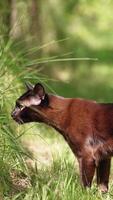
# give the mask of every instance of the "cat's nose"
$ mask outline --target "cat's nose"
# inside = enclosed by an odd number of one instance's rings
[[[13,110],[11,113],[11,116],[13,119],[14,115]]]
[[[11,117],[14,118],[16,117],[16,111],[14,109],[11,113]]]

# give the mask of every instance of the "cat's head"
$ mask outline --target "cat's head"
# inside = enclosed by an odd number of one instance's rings
[[[46,93],[44,88],[42,84],[38,83],[34,86],[30,85],[32,84],[27,84],[27,91],[23,94],[16,100],[16,104],[15,107],[12,112],[11,115],[14,120],[20,124],[29,122],[38,121],[40,122],[40,116],[38,119],[37,113],[35,111],[30,108],[33,107],[37,107],[35,108],[43,107],[47,107],[49,104],[49,98],[47,93]]]

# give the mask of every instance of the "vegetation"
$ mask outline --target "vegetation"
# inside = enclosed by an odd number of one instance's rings
[[[48,0],[43,3],[38,0],[22,0],[18,1],[12,0],[5,0],[0,2],[0,169],[0,199],[9,200],[63,200],[74,199],[91,200],[112,199],[113,193],[113,183],[112,179],[113,173],[111,173],[110,188],[109,193],[102,195],[97,189],[95,179],[91,190],[83,190],[80,184],[78,166],[74,156],[62,137],[51,128],[37,123],[28,124],[21,126],[17,125],[11,118],[10,114],[17,98],[25,89],[24,85],[25,81],[31,81],[32,83],[41,82],[46,86],[47,90],[66,97],[78,97],[94,99],[98,101],[108,102],[112,102],[113,96],[113,59],[112,55],[113,51],[113,30],[112,26],[113,20],[112,9],[113,11],[113,1],[108,1],[86,0],[54,1]]]

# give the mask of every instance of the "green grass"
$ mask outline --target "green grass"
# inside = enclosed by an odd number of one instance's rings
[[[113,3],[110,1],[103,2],[103,1],[80,0],[72,1],[48,1],[43,4],[42,24],[43,36],[43,40],[48,42],[40,46],[34,45],[33,38],[28,32],[29,28],[26,31],[27,24],[30,18],[29,14],[25,14],[27,9],[28,1],[18,1],[17,6],[19,9],[20,22],[24,13],[25,17],[22,22],[22,27],[21,40],[19,37],[17,42],[7,38],[6,35],[1,35],[4,28],[4,23],[0,23],[0,113],[0,200],[89,200],[113,200],[113,180],[112,165],[109,192],[103,195],[97,190],[95,178],[91,189],[85,190],[81,187],[80,183],[78,165],[76,160],[70,149],[61,136],[52,129],[46,126],[34,123],[35,124],[19,126],[12,120],[10,115],[11,111],[14,106],[16,98],[25,90],[24,85],[25,80],[34,83],[42,81],[49,91],[53,92],[66,97],[79,97],[97,100],[100,102],[113,102],[113,33],[112,29],[113,17]],[[83,57],[81,56],[98,58],[98,61],[88,60],[89,59],[78,61],[76,58],[66,59],[70,57]],[[44,57],[39,59],[39,55],[42,50]],[[7,9],[6,3],[3,3],[5,9]],[[43,23],[43,19],[46,19],[46,23]],[[29,48],[32,42],[33,46]]]
[[[26,63],[29,66],[34,63],[34,61],[24,58],[22,54],[19,52],[14,53],[13,42],[10,40],[6,42],[1,38],[0,49],[0,122],[0,168],[1,166],[0,175],[0,198],[6,200],[71,200],[97,200],[104,199],[108,200],[113,198],[113,183],[111,178],[110,183],[109,194],[102,195],[97,189],[95,179],[91,189],[85,190],[80,186],[78,166],[75,158],[68,146],[60,135],[59,135],[52,129],[46,126],[37,124],[18,126],[11,118],[10,114],[15,102],[16,98],[21,94],[24,89],[24,80],[30,80],[33,82],[37,82],[41,80],[48,88],[49,91],[51,88],[59,94],[66,96],[77,96],[96,99],[100,101],[110,101],[112,96],[112,73],[113,71],[111,66],[109,67],[105,65],[100,66],[98,62],[90,69],[83,64],[77,68],[58,68],[60,73],[65,72],[61,77],[64,81],[56,82],[53,79],[57,73],[54,72],[49,78],[40,72],[41,68],[35,67],[26,67]],[[68,80],[70,84],[64,82],[68,73]],[[15,176],[13,178],[12,176],[13,171]],[[41,62],[46,62],[43,58]],[[52,82],[52,86],[47,84]],[[52,61],[57,58],[51,58]],[[39,58],[36,62],[40,62]]]
[[[12,122],[10,114],[12,107],[12,101],[15,97],[19,91],[18,87],[20,87],[20,80],[16,78],[14,74],[13,73],[13,69],[17,67],[18,63],[13,54],[11,51],[11,45],[13,44],[9,40],[6,44],[3,38],[1,38],[0,45],[0,169],[1,167],[0,174],[0,190],[1,196],[5,196],[9,195],[10,192],[12,187],[12,182],[10,174],[12,170],[16,169],[17,170],[24,170],[27,174],[27,169],[25,164],[24,159],[25,152],[21,145],[21,143],[17,138],[16,140],[17,134],[17,126]]]
[[[43,155],[43,160],[41,160],[35,161],[35,167],[30,171],[31,179],[31,187],[24,191],[15,195],[12,199],[39,200],[71,200],[69,199],[76,200],[74,199],[81,200],[91,200],[89,199],[97,200],[112,199],[113,191],[113,183],[110,178],[110,184],[109,193],[105,194],[101,194],[98,190],[96,185],[96,181],[94,178],[93,184],[91,189],[84,190],[81,186],[79,176],[78,165],[76,160],[69,148],[66,144],[62,137],[58,135],[57,136],[55,132],[52,138],[52,139],[45,136],[44,139],[40,137],[40,135],[36,136],[32,134],[31,139],[32,141],[32,145],[36,147],[36,148],[40,148],[44,149],[42,151],[37,153],[36,157],[40,159],[40,154],[44,154],[45,151],[47,155]],[[46,156],[50,157],[48,156],[52,155],[52,161],[50,161],[49,166],[45,161],[45,165],[43,161],[47,159]],[[34,126],[33,131],[36,130]],[[25,137],[28,138],[29,138],[29,136]]]

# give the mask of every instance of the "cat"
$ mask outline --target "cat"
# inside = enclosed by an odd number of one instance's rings
[[[49,125],[53,127],[62,135],[69,145],[74,154],[77,158],[79,164],[80,174],[80,178],[81,182],[84,187],[91,187],[92,181],[95,171],[97,176],[97,183],[99,187],[102,192],[107,192],[108,190],[109,176],[110,172],[111,158],[113,154],[113,104],[109,103],[97,103],[96,101],[88,100],[77,98],[66,98],[52,94],[48,94],[45,90],[44,86],[40,83],[38,83],[34,86],[28,84],[26,92],[16,100],[16,104],[14,109],[11,114],[12,118],[18,123],[20,124],[32,122],[42,122]]]

